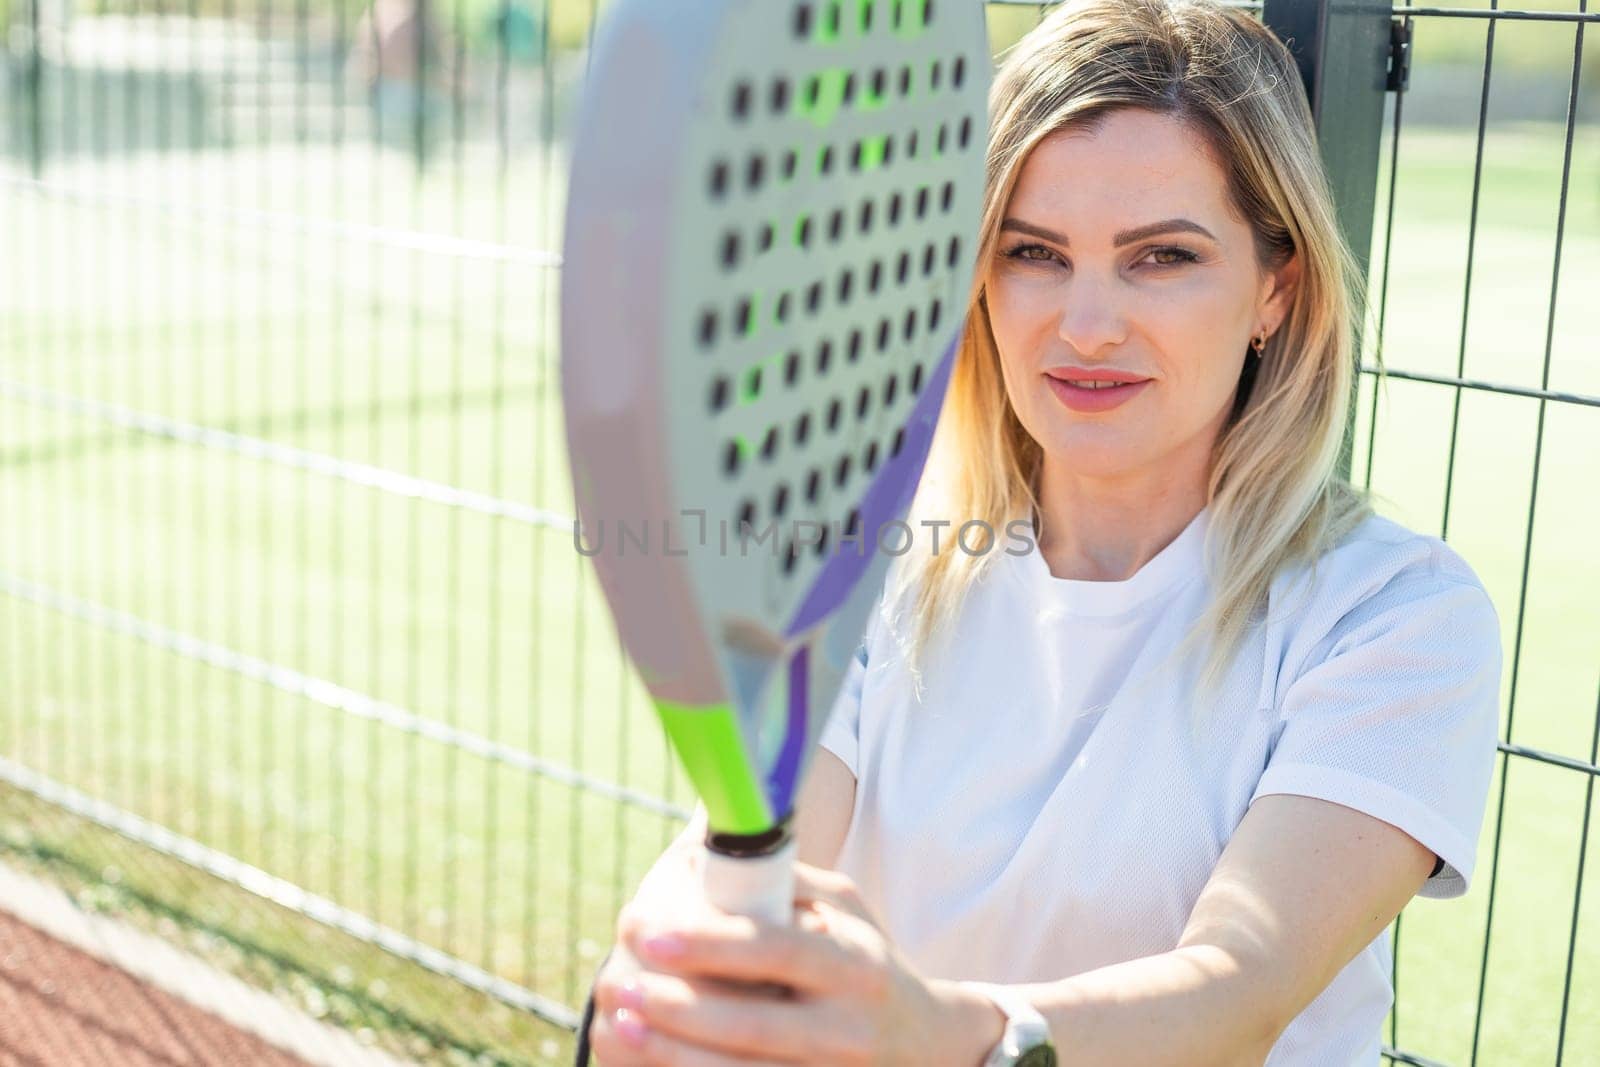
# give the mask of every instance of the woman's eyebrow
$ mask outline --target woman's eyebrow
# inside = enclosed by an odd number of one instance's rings
[[[1172,218],[1117,233],[1114,238],[1114,246],[1119,247],[1160,234],[1183,232],[1194,233],[1215,241],[1215,236],[1202,226],[1188,219]],[[1001,225],[1001,232],[1012,231],[1050,241],[1065,247],[1069,247],[1069,241],[1065,236],[1016,218],[1006,218]]]

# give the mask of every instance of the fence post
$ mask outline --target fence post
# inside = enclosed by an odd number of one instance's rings
[[[41,6],[44,0],[29,0],[27,9],[29,22],[28,37],[29,49],[24,70],[24,106],[26,110],[28,158],[31,176],[36,180],[41,177],[44,157],[43,94],[43,60],[41,48]]]
[[[1368,277],[1382,125],[1393,50],[1391,6],[1374,0],[1264,0],[1263,21],[1287,45],[1299,67],[1336,204],[1340,224],[1364,276]],[[1341,460],[1341,472],[1348,475],[1351,458],[1355,409],[1353,402]],[[1356,350],[1359,359],[1364,315],[1357,323]]]

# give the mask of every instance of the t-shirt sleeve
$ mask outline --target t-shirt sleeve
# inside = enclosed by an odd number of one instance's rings
[[[1497,746],[1501,649],[1498,619],[1486,592],[1476,583],[1435,573],[1419,580],[1391,583],[1344,615],[1320,647],[1323,653],[1282,692],[1280,732],[1253,795],[1292,794],[1328,800],[1363,812],[1397,827],[1434,852],[1439,861],[1418,895],[1441,899],[1463,896],[1470,886]]]
[[[838,757],[848,768],[852,774],[858,777],[859,723],[863,687],[868,659],[868,644],[863,640],[849,666],[838,695],[828,717],[818,743]]]

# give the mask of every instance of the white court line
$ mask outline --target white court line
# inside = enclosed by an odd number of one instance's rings
[[[20,381],[0,377],[0,396],[182,443],[240,455],[294,469],[320,474],[380,491],[527,525],[572,531],[575,520],[560,513],[338,457],[146,413],[138,410],[43,388]]]
[[[330,709],[428,739],[466,753],[671,819],[687,821],[691,814],[688,810],[636,789],[606,781],[486,737],[447,724],[326,680],[155,624],[140,617],[84,600],[0,571],[0,592],[116,633],[130,636],[163,650],[238,675]]]
[[[354,1036],[300,1012],[276,996],[252,986],[156,936],[114,918],[82,910],[63,889],[0,861],[0,907],[31,927],[227,1022],[232,1026],[318,1067],[403,1067],[404,1061],[360,1043]]]
[[[576,1030],[581,1015],[565,1005],[491,973],[279,877],[101,800],[62,784],[8,758],[0,757],[0,779],[50,804],[305,917],[370,944],[565,1029]]]
[[[68,184],[0,174],[0,185],[42,198],[70,203],[141,208],[184,222],[222,224],[307,237],[325,237],[458,259],[505,263],[538,268],[559,269],[562,263],[560,254],[497,243],[408,230],[335,221],[290,213],[203,205],[129,193],[84,188]]]

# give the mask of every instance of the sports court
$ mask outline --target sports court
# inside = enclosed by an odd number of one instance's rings
[[[0,0],[0,857],[0,863],[68,893],[83,910],[182,946],[185,954],[396,1060],[445,1064],[570,1063],[574,1027],[622,903],[695,802],[621,645],[592,571],[572,547],[574,509],[561,410],[557,316],[568,147],[598,5],[585,0],[442,0],[377,16],[433,20],[407,72],[386,71],[361,49],[375,16],[358,2]],[[1363,216],[1371,296],[1349,470],[1385,513],[1447,540],[1483,576],[1499,616],[1506,653],[1499,752],[1471,896],[1407,907],[1398,926],[1389,1063],[1600,1065],[1600,936],[1595,789],[1600,747],[1600,573],[1591,532],[1600,517],[1600,75],[1591,8],[1542,0],[1512,8],[1393,8],[1410,73],[1357,132],[1374,146],[1367,174],[1340,140],[1341,179],[1371,197]],[[0,1054],[20,1063],[92,1062],[105,1041],[128,1063],[296,1062],[0,912]],[[990,47],[997,52],[1040,18],[1041,4],[988,3]],[[1263,18],[1301,16],[1316,5],[1287,0]]]

